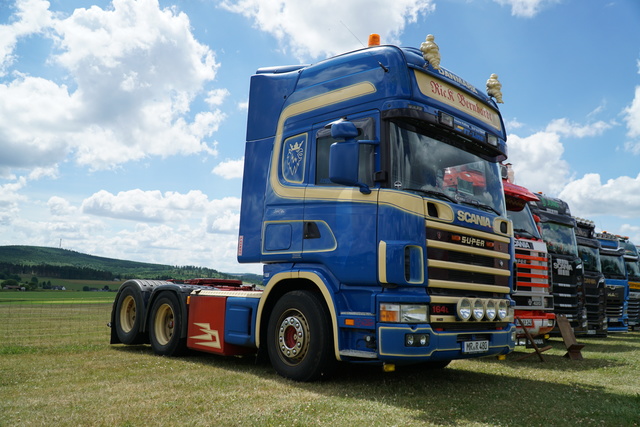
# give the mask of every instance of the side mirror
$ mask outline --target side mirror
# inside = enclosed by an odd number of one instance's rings
[[[358,141],[355,139],[358,135],[358,130],[354,123],[343,120],[331,124],[331,134],[334,139],[344,139],[344,141],[333,143],[330,148],[329,167],[329,177],[331,181],[340,184],[350,186],[358,186],[363,194],[370,194],[371,190],[367,184],[358,181],[359,165],[360,144],[364,143],[369,144],[377,144],[379,141]]]

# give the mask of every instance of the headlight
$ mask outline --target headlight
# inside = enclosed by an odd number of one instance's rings
[[[494,300],[486,300],[485,305],[485,314],[488,320],[492,321],[496,318],[497,312],[496,304]]]
[[[508,308],[507,301],[505,300],[500,300],[498,303],[498,317],[501,321],[502,320],[506,318],[508,314]]]
[[[400,309],[401,317],[400,315],[401,322],[406,323],[423,323],[427,322],[427,305],[407,304],[401,304]]]
[[[471,308],[472,310],[471,301],[467,298],[463,298],[458,301],[456,308],[457,314],[460,319],[464,321],[470,320],[471,316]]]
[[[478,321],[482,320],[485,314],[483,301],[480,299],[475,299],[472,304],[473,309],[472,311],[472,315],[475,320]]]
[[[380,322],[409,323],[426,323],[428,319],[428,306],[425,304],[409,304],[387,303],[380,303]]]

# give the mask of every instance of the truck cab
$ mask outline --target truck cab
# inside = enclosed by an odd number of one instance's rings
[[[609,333],[614,332],[628,332],[628,310],[629,287],[624,257],[625,251],[619,241],[618,237],[606,232],[595,234],[601,245],[600,254],[602,271],[605,277],[607,297],[607,307],[608,329]]]
[[[330,314],[332,343],[337,359],[391,363],[432,362],[510,352],[513,348],[513,316],[511,294],[512,227],[507,217],[498,162],[505,158],[504,128],[494,101],[448,70],[431,66],[419,49],[376,46],[335,57],[311,66],[275,67],[258,70],[251,83],[238,256],[240,262],[263,262],[266,308],[270,307],[272,298],[295,288],[314,293]],[[255,334],[260,344],[270,339],[259,324]]]
[[[618,236],[621,244],[625,251],[624,257],[629,289],[627,304],[628,325],[630,330],[637,329],[640,325],[640,273],[639,254],[636,246],[625,236]]]
[[[629,319],[629,325],[632,330],[640,330],[640,281],[638,278],[640,275],[640,260],[638,260],[635,267],[630,268],[630,271],[634,269],[634,273],[630,276],[629,283],[630,291],[628,311]],[[636,246],[636,252],[640,254],[640,247]]]
[[[510,182],[509,176],[506,172],[506,164],[503,173],[503,183],[509,218],[513,222],[515,241],[515,253],[516,265],[514,290],[512,297],[515,302],[515,312],[517,331],[517,345],[532,345],[527,342],[524,326],[538,344],[543,344],[546,335],[552,331],[555,325],[555,319],[553,297],[550,286],[549,257],[546,246],[540,234],[537,223],[527,202],[539,200],[537,196],[525,188]]]
[[[587,334],[603,337],[607,335],[608,325],[606,309],[606,293],[605,278],[601,268],[600,252],[601,244],[595,237],[595,222],[586,219],[574,217],[576,221],[576,235],[578,247],[578,252],[583,264],[584,270],[584,278],[585,302],[587,311],[588,327]]]
[[[551,257],[552,292],[554,299],[554,313],[566,316],[576,334],[584,334],[587,330],[587,314],[585,305],[584,278],[582,261],[579,257],[575,232],[575,220],[571,215],[568,204],[560,199],[551,197],[538,193],[538,201],[529,202],[532,213],[540,218],[541,233]]]
[[[627,279],[629,282],[629,297],[627,303],[627,313],[629,325],[629,330],[634,330],[640,327],[640,265],[638,253],[638,248],[630,241],[628,237],[619,236],[620,242],[624,250],[624,264],[627,270]]]

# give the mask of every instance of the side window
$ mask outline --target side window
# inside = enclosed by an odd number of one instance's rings
[[[321,129],[316,135],[316,169],[315,184],[325,186],[336,186],[340,185],[330,181],[329,176],[329,157],[330,147],[336,140],[332,138],[330,129]],[[359,148],[360,152],[359,177],[360,181],[370,186],[374,186],[373,176],[375,169],[375,146],[368,144],[361,144]],[[373,118],[365,118],[363,119],[352,120],[359,130],[358,140],[371,140],[376,138],[375,129],[375,123]]]

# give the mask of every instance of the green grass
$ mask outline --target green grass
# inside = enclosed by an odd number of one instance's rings
[[[545,363],[534,357],[519,361],[518,357],[532,351],[520,347],[503,362],[490,358],[456,361],[442,371],[431,371],[419,366],[398,367],[394,373],[383,373],[379,368],[360,365],[342,365],[331,381],[310,384],[293,382],[279,377],[268,364],[255,363],[254,357],[223,357],[195,354],[182,358],[156,357],[148,346],[108,346],[109,330],[105,325],[110,313],[110,304],[41,305],[44,314],[18,322],[1,310],[13,304],[0,304],[0,314],[5,324],[25,322],[50,331],[48,340],[36,339],[18,344],[6,344],[6,330],[0,333],[0,425],[89,425],[144,426],[150,425],[333,426],[505,425],[509,426],[550,425],[637,425],[640,421],[640,332],[613,335],[605,339],[577,338],[584,345],[582,361],[573,361],[563,357],[566,351],[560,339],[551,339],[552,349],[544,353]],[[56,335],[49,326],[63,321],[51,321],[54,311],[71,310],[83,306],[87,313],[68,312],[68,329],[77,328],[73,339],[64,334]]]

